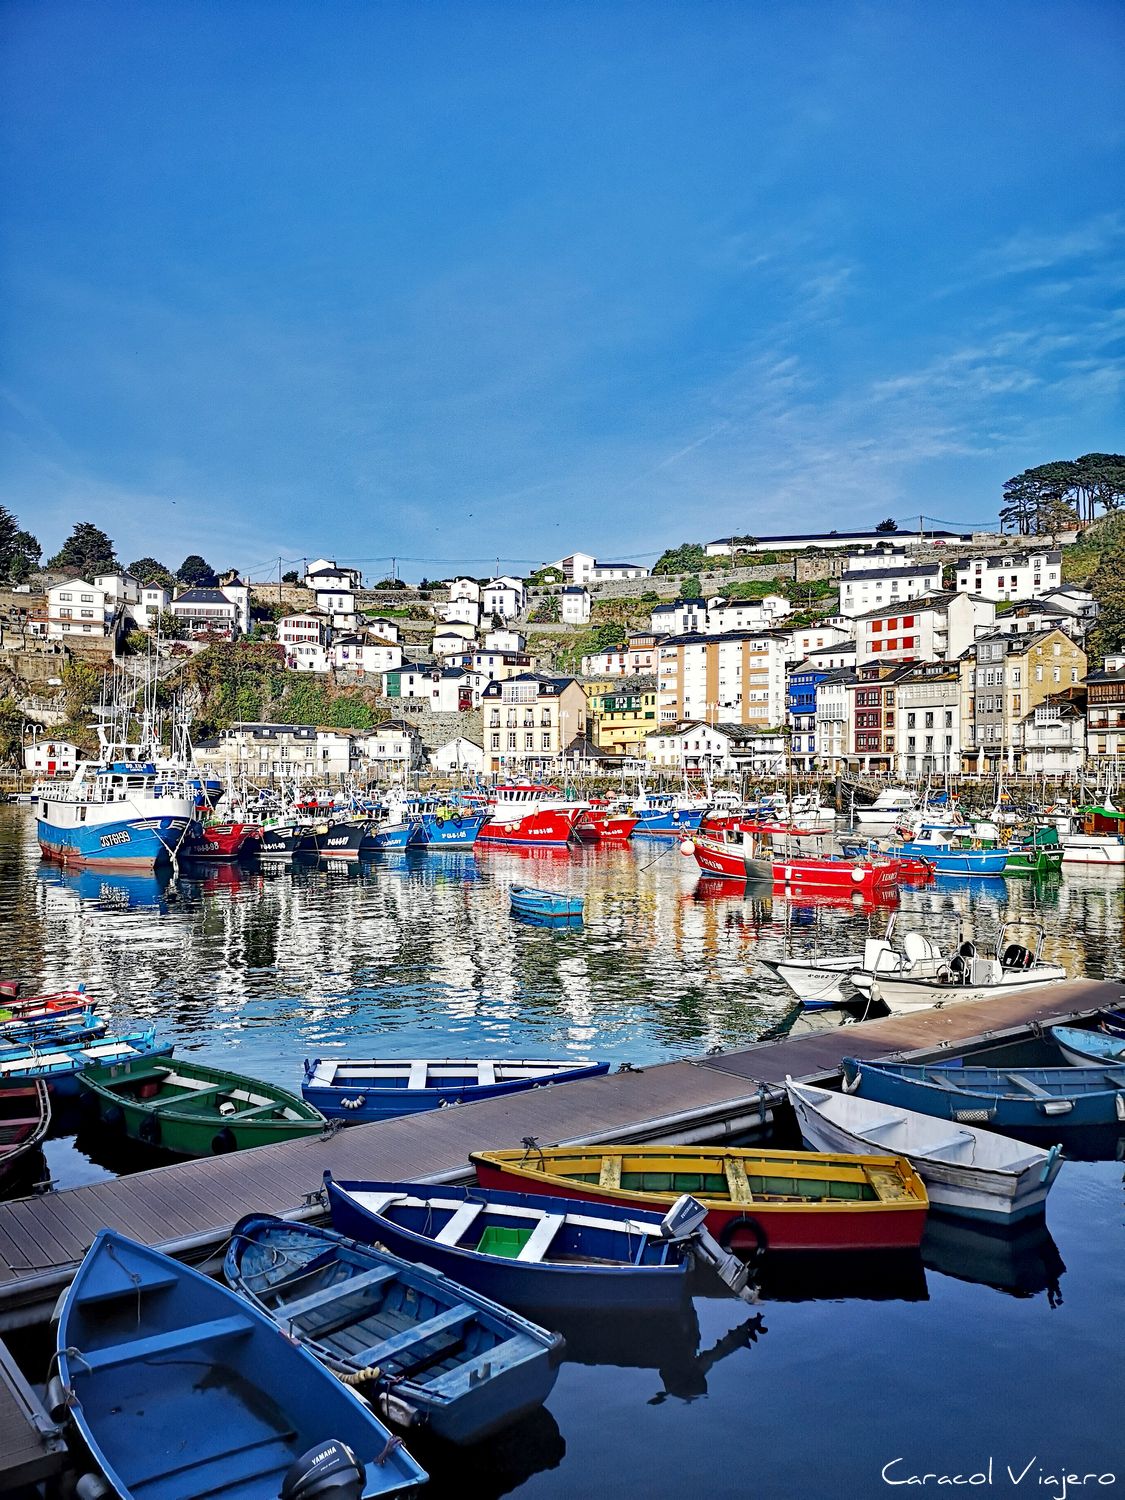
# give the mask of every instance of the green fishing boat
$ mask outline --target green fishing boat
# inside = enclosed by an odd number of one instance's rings
[[[1050,825],[1037,827],[1028,833],[1015,836],[1009,846],[1009,854],[1004,870],[1004,875],[1038,875],[1060,871],[1062,863],[1063,851],[1057,830]]]
[[[103,1127],[141,1143],[182,1156],[197,1157],[222,1154],[321,1133],[328,1122],[318,1109],[281,1087],[197,1063],[140,1058],[131,1063],[86,1069],[80,1078],[87,1123],[100,1122]]]

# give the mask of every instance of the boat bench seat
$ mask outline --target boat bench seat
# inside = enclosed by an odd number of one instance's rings
[[[337,1281],[319,1291],[292,1302],[282,1302],[276,1309],[277,1316],[292,1324],[295,1319],[358,1291],[379,1286],[396,1278],[398,1274],[397,1270],[388,1266],[379,1266],[355,1276]]]
[[[969,1144],[973,1138],[966,1132],[942,1140],[934,1145],[926,1146],[925,1151],[919,1154],[927,1157],[934,1156],[962,1148]]]
[[[958,1094],[965,1093],[964,1089],[949,1078],[942,1069],[933,1069],[928,1072],[925,1079],[926,1083]]]
[[[349,1357],[356,1365],[368,1365],[373,1361],[387,1362],[392,1361],[409,1366],[412,1361],[403,1357],[433,1341],[456,1342],[465,1326],[477,1317],[477,1310],[467,1304],[459,1303],[432,1318],[425,1320]]]
[[[229,1486],[245,1485],[277,1475],[287,1468],[293,1457],[292,1445],[298,1435],[294,1429],[264,1435],[256,1441],[238,1440],[233,1447],[210,1452],[195,1451],[191,1457],[178,1464],[167,1464],[152,1473],[129,1476],[130,1493],[137,1495],[147,1486],[159,1486],[160,1493],[169,1494],[170,1484],[175,1480],[178,1492],[202,1495],[227,1491]],[[182,1477],[190,1474],[190,1490],[182,1489]],[[217,1473],[208,1476],[205,1470],[217,1465]]]
[[[259,1119],[285,1109],[285,1101],[273,1100],[264,1103],[250,1106],[243,1109],[239,1109],[232,1115],[223,1117],[229,1122],[241,1123]]]
[[[607,1156],[603,1160],[599,1175],[599,1186],[605,1188],[620,1189],[621,1180],[622,1160],[620,1156]]]
[[[433,1237],[435,1243],[447,1246],[455,1246],[483,1211],[484,1203],[467,1202],[457,1207],[445,1225]]]
[[[132,1340],[98,1350],[81,1352],[79,1363],[93,1371],[146,1360],[152,1357],[226,1339],[244,1336],[252,1331],[254,1324],[250,1318],[240,1314],[235,1314]]]
[[[1037,1099],[1049,1100],[1056,1097],[1020,1073],[1007,1073],[1006,1076],[1009,1082]]]
[[[450,1399],[472,1388],[490,1375],[496,1375],[525,1360],[535,1346],[527,1334],[521,1333],[508,1338],[428,1382],[427,1389],[431,1395]]]
[[[142,1101],[149,1110],[158,1111],[193,1105],[200,1101],[212,1099],[226,1088],[222,1085],[216,1085],[197,1090],[191,1089],[175,1093],[163,1099],[152,1101]]]
[[[540,1262],[549,1248],[556,1234],[565,1220],[566,1215],[546,1213],[541,1218],[528,1239],[520,1249],[516,1259],[520,1262]]]
[[[903,1125],[906,1117],[902,1114],[893,1118],[862,1126],[863,1137],[868,1138],[875,1135],[895,1130]]]

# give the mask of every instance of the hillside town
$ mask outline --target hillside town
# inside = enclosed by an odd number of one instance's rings
[[[701,778],[802,774],[887,776],[905,780],[995,776],[1116,780],[1125,766],[1125,654],[1096,650],[1100,605],[1094,591],[1073,581],[1085,534],[1077,526],[1048,536],[883,529],[723,538],[678,549],[695,571],[674,572],[572,552],[525,576],[456,576],[414,587],[392,576],[375,585],[356,567],[324,555],[272,582],[252,584],[236,570],[216,575],[196,556],[186,578],[113,566],[103,571],[48,568],[3,591],[3,657],[22,717],[19,750],[23,769],[38,778],[70,775],[83,752],[80,734],[68,740],[63,663],[79,660],[101,672],[155,658],[165,671],[218,647],[261,652],[281,676],[321,683],[336,701],[362,706],[327,723],[255,717],[253,701],[216,715],[195,709],[194,757],[201,769],[272,780],[301,773],[338,786],[351,779],[400,782],[417,771],[458,778],[517,774],[547,780],[581,772]]]

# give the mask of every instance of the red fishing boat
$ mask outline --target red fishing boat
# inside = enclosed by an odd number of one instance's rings
[[[575,827],[575,832],[581,841],[594,843],[624,843],[629,839],[639,820],[635,814],[613,809],[605,799],[591,799],[588,807],[579,819]]]
[[[496,788],[495,797],[489,803],[490,816],[478,835],[477,844],[563,846],[571,842],[578,819],[586,811],[587,803],[567,800],[559,795],[558,788],[527,782],[505,784]]]
[[[0,1024],[7,1019],[30,1023],[52,1019],[60,1019],[74,1015],[80,1015],[95,1008],[97,1002],[85,993],[84,985],[74,990],[16,998],[7,996],[0,1000]]]
[[[893,889],[899,880],[894,862],[884,858],[855,859],[823,852],[823,835],[819,831],[803,830],[784,825],[762,824],[735,817],[712,819],[681,845],[683,852],[693,854],[704,876],[751,881],[767,881],[787,894],[814,894],[819,892],[866,896]],[[804,840],[817,840],[814,851],[806,851]]]
[[[194,837],[189,836],[180,852],[180,859],[220,862],[237,860],[243,853],[249,853],[262,837],[261,825],[241,822],[202,822],[196,825],[198,831]]]

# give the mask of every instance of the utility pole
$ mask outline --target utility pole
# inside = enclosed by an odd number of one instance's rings
[[[278,562],[278,605],[281,606],[282,602],[282,559],[279,555]]]

